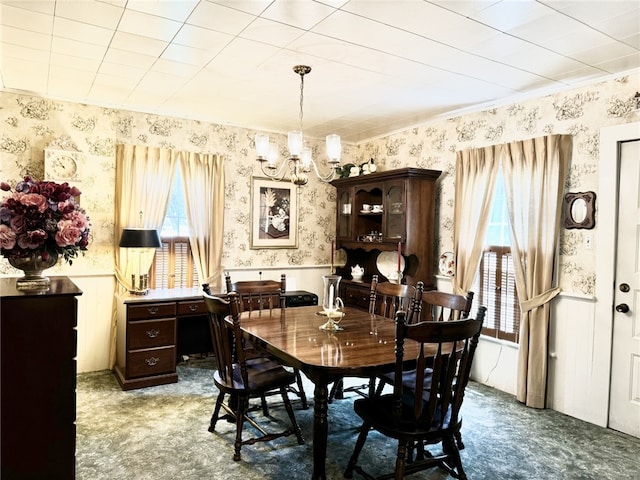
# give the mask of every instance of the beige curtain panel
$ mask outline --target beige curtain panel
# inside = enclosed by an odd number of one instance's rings
[[[218,155],[183,152],[181,161],[183,184],[186,197],[186,204],[190,233],[190,247],[202,281],[209,284],[212,291],[222,291],[222,258],[224,223],[224,159]]]
[[[556,268],[564,186],[570,162],[572,138],[568,135],[552,135],[533,139],[509,143],[503,146],[502,162],[505,178],[505,185],[512,237],[512,254],[514,261],[516,284],[521,305],[520,342],[517,383],[517,399],[528,406],[545,409],[548,371],[548,335],[550,316],[549,302],[561,291],[556,285]]]

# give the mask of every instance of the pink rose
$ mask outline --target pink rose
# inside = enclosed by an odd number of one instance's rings
[[[56,243],[61,247],[73,246],[80,240],[82,231],[76,225],[74,221],[70,220],[62,220],[58,222],[58,231],[55,236]]]
[[[24,194],[20,199],[21,203],[26,206],[33,206],[37,207],[38,211],[42,213],[46,211],[48,207],[48,205],[45,197],[39,194]]]
[[[16,241],[16,234],[6,225],[0,223],[0,248],[9,250],[15,247]]]

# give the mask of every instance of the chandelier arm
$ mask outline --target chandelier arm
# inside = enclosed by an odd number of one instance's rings
[[[278,169],[272,168],[267,168],[265,171],[265,165],[266,161],[261,161],[260,164],[262,173],[267,177],[274,180],[279,181],[283,180],[286,173],[286,167],[289,162],[287,161],[283,162]]]
[[[335,179],[336,175],[336,170],[335,168],[331,168],[329,173],[327,175],[323,175],[321,174],[317,165],[316,161],[312,159],[310,163],[313,167],[315,173],[318,178],[323,182],[327,183]]]

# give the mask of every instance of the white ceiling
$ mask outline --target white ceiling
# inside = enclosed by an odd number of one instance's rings
[[[476,0],[321,0],[0,0],[0,73],[3,90],[42,95],[49,98],[177,116],[280,132],[298,128],[300,77],[291,70],[296,63],[314,68],[304,81],[304,134],[320,138],[329,133],[339,133],[346,142],[356,142],[443,116],[504,103],[509,100],[562,90],[640,67],[640,1]]]

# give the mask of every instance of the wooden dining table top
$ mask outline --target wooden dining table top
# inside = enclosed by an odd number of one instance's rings
[[[356,308],[346,307],[344,316],[338,325],[344,330],[336,331],[326,331],[318,328],[327,321],[327,316],[320,314],[322,308],[318,306],[301,307],[245,312],[240,317],[241,328],[245,337],[250,339],[253,344],[270,353],[275,355],[286,364],[300,369],[311,376],[323,374],[333,376],[369,376],[392,370],[395,362],[395,322],[391,319],[382,317]],[[408,341],[405,349],[407,354],[417,353],[418,343]]]

